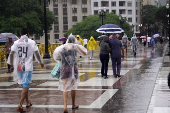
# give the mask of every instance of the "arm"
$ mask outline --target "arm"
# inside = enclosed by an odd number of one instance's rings
[[[12,51],[10,55],[10,63],[11,67],[10,68],[10,72],[13,72],[14,68],[13,65],[13,61],[14,53],[16,53]]]
[[[87,55],[87,49],[80,45],[76,45],[77,49],[76,50],[77,52],[81,52],[83,55]]]
[[[44,65],[40,55],[38,51],[35,51],[34,54],[37,59],[41,65],[42,69],[44,66]]]

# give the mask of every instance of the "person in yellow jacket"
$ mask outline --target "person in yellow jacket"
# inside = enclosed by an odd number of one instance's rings
[[[94,53],[96,42],[93,37],[92,35],[90,39],[91,40],[89,40],[87,45],[87,49],[89,49],[90,53],[90,60],[94,58],[93,54],[94,56]]]
[[[78,34],[77,37],[76,37],[78,42],[80,43],[78,44],[84,46],[84,42],[80,37]]]
[[[76,37],[79,44],[80,45],[84,46],[84,42],[80,37],[78,34],[77,37]],[[80,56],[80,60],[82,57],[83,56]]]

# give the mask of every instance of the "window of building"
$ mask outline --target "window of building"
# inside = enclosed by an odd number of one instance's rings
[[[138,2],[136,2],[136,7],[138,7]]]
[[[98,7],[98,2],[94,2],[94,7]]]
[[[101,1],[101,7],[109,7],[109,1]]]
[[[128,18],[128,22],[132,22],[132,18],[130,18],[132,17]]]
[[[105,9],[107,10],[105,11],[109,13],[109,9]]]
[[[82,4],[87,4],[87,0],[82,0]]]
[[[68,24],[68,18],[67,17],[63,17],[63,24]]]
[[[72,0],[72,4],[77,4],[77,0]]]
[[[120,9],[119,12],[121,14],[125,14],[125,9]]]
[[[88,16],[83,16],[82,18],[83,20]]]
[[[131,15],[132,14],[132,10],[128,10],[128,14]]]
[[[72,16],[72,20],[73,22],[77,22],[77,16]]]
[[[115,1],[111,3],[112,6],[116,6],[116,1]]]
[[[59,39],[59,34],[54,34],[55,39]]]
[[[54,15],[58,15],[58,8],[54,8]]]
[[[58,0],[53,0],[53,5],[54,7],[58,7]]]
[[[63,26],[64,29],[62,30],[67,31],[68,29],[68,25],[63,25]]]
[[[130,2],[128,2],[127,5],[128,7],[132,7],[132,3]]]
[[[54,26],[54,32],[59,32],[59,26]]]
[[[77,13],[77,8],[72,8],[72,13]]]
[[[85,13],[87,13],[87,8],[82,8],[82,12]]]
[[[136,25],[136,31],[139,31],[139,27],[140,26]]]
[[[138,15],[138,10],[136,10],[136,15]]]
[[[112,10],[113,13],[116,14],[116,10]]]
[[[58,24],[58,17],[55,17],[55,21],[54,24]]]
[[[38,35],[36,35],[34,36],[35,40],[40,40],[40,36]]]
[[[136,22],[138,22],[138,17],[136,17]]]
[[[67,8],[63,8],[63,15],[67,15]]]
[[[63,4],[63,7],[67,7],[67,4]]]
[[[125,1],[119,1],[119,6],[125,6]]]
[[[98,14],[98,10],[94,10],[94,14]]]

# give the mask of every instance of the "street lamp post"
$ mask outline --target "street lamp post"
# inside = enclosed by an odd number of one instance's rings
[[[169,50],[168,54],[170,57],[170,19],[169,14],[170,16],[169,11],[169,1],[166,6],[167,10],[167,14],[168,22],[168,30],[169,34],[168,32],[169,38]]]
[[[141,37],[141,32],[142,24],[139,24],[140,31],[140,35]]]
[[[100,19],[102,16],[102,26],[103,24],[103,17],[107,16],[106,15],[106,10],[105,6],[102,10],[99,6],[99,13]]]
[[[47,31],[47,27],[46,14],[46,0],[44,0],[44,18],[45,30],[44,28],[45,34],[45,53],[43,58],[50,58],[50,56],[48,50],[48,40]]]

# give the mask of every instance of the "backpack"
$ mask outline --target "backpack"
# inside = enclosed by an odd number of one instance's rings
[[[123,38],[123,43],[126,44],[127,43],[127,39],[125,38]]]

